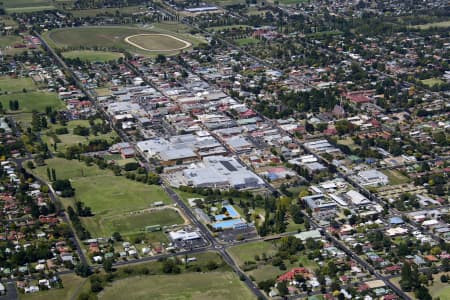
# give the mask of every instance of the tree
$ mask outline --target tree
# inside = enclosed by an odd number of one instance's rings
[[[158,54],[155,60],[156,63],[160,64],[165,63],[167,59],[165,55],[159,54]]]
[[[86,264],[82,263],[80,263],[75,266],[75,273],[79,276],[83,277],[87,277],[92,274],[90,267]]]
[[[109,273],[113,271],[113,260],[110,258],[106,259],[105,259],[103,263],[103,267],[105,271]]]
[[[121,241],[123,240],[121,234],[118,232],[114,232],[112,235],[112,237],[114,240],[115,241]]]
[[[432,298],[430,294],[429,293],[428,288],[426,288],[426,287],[422,285],[418,287],[415,293],[416,298],[422,300],[432,300]]]
[[[289,292],[289,290],[288,290],[286,281],[282,281],[277,284],[277,288],[281,297],[286,296]]]

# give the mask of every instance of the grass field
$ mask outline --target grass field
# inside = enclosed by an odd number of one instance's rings
[[[431,28],[435,27],[439,28],[443,28],[450,27],[450,21],[445,21],[441,22],[438,22],[430,23],[419,25],[413,26],[414,28],[425,29],[425,30]]]
[[[177,275],[157,275],[149,277],[136,277],[124,279],[113,283],[111,287],[107,287],[104,291],[99,294],[99,299],[124,299],[128,300],[141,299],[170,299],[185,300],[183,299],[207,300],[211,299],[218,300],[244,300],[255,299],[251,292],[245,286],[233,272],[209,272],[207,273],[188,273]]]
[[[83,61],[96,62],[105,62],[118,60],[119,58],[124,57],[122,53],[103,51],[80,50],[76,51],[71,51],[63,52],[62,55],[65,58],[74,59],[78,58]]]
[[[259,241],[257,242],[248,243],[241,245],[232,247],[228,250],[230,254],[239,265],[243,264],[247,261],[255,261],[255,254],[260,256],[264,253],[269,257],[276,253],[276,248],[273,242],[267,242]]]
[[[428,78],[430,79],[421,80],[422,83],[430,87],[434,86],[435,85],[443,84],[444,82],[444,81],[438,78]]]
[[[88,177],[104,175],[109,175],[111,174],[109,170],[100,170],[96,165],[91,166],[87,166],[83,163],[76,160],[68,160],[61,158],[53,158],[45,161],[46,165],[34,169],[33,172],[43,180],[48,180],[46,168],[55,169],[56,173],[57,179],[69,179],[81,177]]]
[[[93,217],[83,218],[84,223],[93,236],[108,236],[116,229],[120,228],[132,232],[131,227],[135,224],[137,228],[133,231],[138,231],[144,227],[143,224],[150,225],[155,224],[167,225],[177,223],[183,223],[180,216],[176,216],[173,212],[169,212],[152,214],[148,214],[148,224],[145,219],[146,215],[138,216],[125,216],[125,213],[150,208],[154,202],[161,201],[166,204],[170,204],[171,200],[160,186],[149,185],[130,180],[122,176],[116,176],[109,170],[102,170],[95,166],[86,166],[85,163],[74,160],[67,160],[60,158],[46,159],[46,165],[37,168],[32,171],[44,180],[48,180],[47,175],[47,168],[55,169],[57,179],[70,179],[72,184],[76,191],[74,198],[61,198],[64,206],[73,205],[75,201],[81,201],[91,208],[94,215]],[[122,217],[123,223],[120,222]]]
[[[18,78],[14,78],[7,76],[1,76],[0,79],[0,91],[2,92],[15,93],[19,92],[22,93],[23,89],[27,89],[25,90],[30,91],[37,89],[32,79],[28,77]]]
[[[381,172],[388,176],[388,177],[390,185],[395,185],[408,183],[410,180],[405,176],[399,172],[395,170],[384,170]]]
[[[38,91],[34,91],[36,92],[19,93],[3,95],[0,96],[0,101],[5,109],[9,110],[9,100],[19,100],[19,112],[31,112],[35,110],[39,112],[44,112],[46,107],[49,106],[55,110],[63,108],[64,106],[63,102],[59,99],[55,93],[44,92]]]
[[[254,38],[251,37],[247,38],[237,39],[233,42],[239,46],[243,46],[250,45],[258,44],[259,42],[260,41]]]
[[[104,234],[102,235],[109,236],[116,231],[126,236],[133,233],[142,232],[146,226],[157,225],[165,226],[177,224],[182,224],[185,222],[178,213],[178,212],[172,209],[164,209],[150,212],[146,212],[138,214],[113,216],[103,220],[103,228]]]
[[[129,211],[134,211],[142,209],[149,208],[151,204],[158,201],[162,201],[167,204],[170,203],[170,199],[160,186],[151,186],[127,179],[121,176],[107,175],[101,175],[93,177],[82,177],[72,178],[72,184],[76,190],[75,200],[83,201],[86,205],[91,207],[94,213],[99,216],[115,215],[119,215]]]
[[[70,10],[70,13],[75,17],[93,17],[99,15],[103,15],[108,14],[115,15],[118,11],[122,14],[130,14],[141,11],[145,10],[145,7],[137,6],[126,6],[128,7],[114,8],[115,7],[107,8],[109,7],[94,9],[72,10]]]
[[[116,26],[71,28],[57,29],[43,34],[43,37],[52,45],[57,48],[63,49],[69,47],[73,48],[84,47],[97,47],[107,49],[115,49],[119,51],[129,51],[135,53],[147,55],[155,55],[159,52],[151,52],[140,49],[126,42],[125,38],[135,35],[144,34],[168,34],[180,39],[184,40],[194,45],[198,44],[202,41],[190,35],[186,34],[173,33],[162,28],[162,25],[155,26],[150,26],[150,29],[146,29],[134,27]],[[180,51],[174,51],[170,52],[164,51],[163,54],[175,54]],[[159,50],[161,46],[156,43],[152,46]],[[176,26],[172,24],[170,27]]]
[[[61,275],[60,277],[62,280],[64,288],[62,289],[54,289],[46,291],[41,291],[37,293],[27,294],[21,294],[19,299],[24,300],[49,300],[70,299],[77,291],[77,289],[82,287],[87,280],[87,279],[77,276],[73,274],[69,274],[67,275]]]

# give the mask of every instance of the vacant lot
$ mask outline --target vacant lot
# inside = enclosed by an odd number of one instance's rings
[[[409,182],[410,180],[405,176],[399,172],[395,170],[383,170],[382,173],[384,173],[387,177],[388,175],[389,183],[392,185],[404,184]]]
[[[9,112],[9,100],[19,100],[19,112],[31,112],[35,110],[39,112],[45,112],[45,108],[49,106],[56,110],[63,108],[64,106],[63,102],[59,99],[55,93],[44,92],[38,91],[33,92],[9,94],[0,96],[0,101],[5,109]]]
[[[181,50],[187,48],[191,46],[191,44],[185,41],[170,35],[162,34],[137,34],[139,35],[130,36],[126,38],[126,42],[142,50],[149,51],[172,51]]]
[[[124,279],[113,283],[111,287],[107,287],[103,292],[99,294],[99,299],[124,299],[128,300],[141,299],[175,299],[182,300],[186,299],[205,300],[213,299],[218,300],[241,300],[254,299],[253,295],[244,285],[234,273],[228,272],[212,272],[208,273],[188,273],[177,275],[157,275],[149,277],[136,277]]]
[[[270,257],[276,253],[276,249],[275,245],[271,242],[265,242],[260,241],[256,242],[248,243],[241,245],[229,248],[229,252],[236,262],[240,265],[244,264],[247,261],[255,261],[255,256],[257,255],[261,257],[264,252],[267,257]]]
[[[76,51],[71,51],[63,52],[62,54],[63,58],[74,59],[78,58],[83,61],[96,62],[105,62],[118,60],[119,58],[124,57],[122,53],[103,51],[80,50]]]

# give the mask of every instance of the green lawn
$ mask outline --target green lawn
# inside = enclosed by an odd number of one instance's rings
[[[45,112],[45,108],[49,106],[55,110],[60,109],[64,107],[64,103],[59,99],[55,93],[44,92],[36,91],[37,92],[32,92],[12,94],[2,95],[0,97],[0,101],[5,109],[9,110],[9,100],[19,100],[19,112],[31,112],[35,110],[39,112]]]
[[[63,52],[62,55],[65,58],[73,59],[78,58],[83,61],[96,62],[105,62],[118,60],[119,58],[124,57],[122,53],[103,51],[77,50],[79,51],[73,50],[75,51],[71,51]]]
[[[445,274],[443,273],[440,273],[433,275],[434,280],[432,285],[429,288],[430,293],[433,298],[433,299],[440,298],[440,300],[450,300],[450,284],[448,283],[442,283],[440,280],[441,275]],[[450,275],[450,274],[446,272],[447,276]]]
[[[42,291],[37,293],[27,294],[20,294],[20,300],[56,300],[69,299],[76,294],[78,289],[83,287],[87,279],[77,276],[73,274],[69,274],[67,275],[61,275],[60,277],[63,283],[63,289],[54,289],[46,291]]]
[[[255,255],[259,255],[261,257],[264,252],[269,258],[276,253],[276,246],[271,242],[267,242],[260,241],[256,242],[248,243],[237,246],[232,247],[228,250],[230,254],[234,259],[238,265],[243,265],[247,261],[255,261]]]
[[[8,36],[0,36],[0,47],[2,48],[9,47],[7,46],[12,47],[17,43],[21,43],[23,42],[23,38],[19,36],[14,35],[10,35]]]
[[[422,83],[430,87],[434,86],[435,85],[439,85],[444,83],[444,81],[438,78],[428,78],[430,79],[421,80]]]
[[[252,293],[245,286],[233,272],[209,272],[207,273],[188,273],[176,275],[161,275],[127,278],[113,283],[111,287],[107,287],[104,291],[99,294],[99,299],[124,299],[128,300],[141,299],[174,299],[181,300],[187,299],[204,300],[208,300],[212,299],[217,300],[240,300],[255,299]]]

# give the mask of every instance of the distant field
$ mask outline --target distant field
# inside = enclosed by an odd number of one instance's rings
[[[159,24],[154,26],[148,26],[149,30],[141,28],[120,26],[100,27],[93,27],[71,28],[57,29],[43,34],[43,37],[52,45],[57,48],[63,49],[68,47],[72,48],[91,47],[97,47],[105,49],[115,49],[119,51],[127,51],[147,55],[154,55],[160,53],[157,51],[147,51],[133,45],[124,41],[128,37],[144,34],[167,34],[192,44],[195,45],[202,41],[190,35],[186,34],[173,33],[162,28],[165,26]],[[144,41],[146,46],[161,50],[169,40],[153,39],[155,40]],[[167,51],[161,51],[166,54],[175,54],[180,51]],[[172,44],[179,41],[170,38]],[[166,26],[175,27],[175,25],[169,24]],[[162,46],[157,44],[162,42]],[[151,45],[152,42],[156,44]]]
[[[422,29],[426,29],[424,30],[434,27],[443,28],[450,27],[450,21],[444,21],[442,22],[437,22],[424,24],[420,25],[413,26],[411,27]]]
[[[15,94],[1,95],[0,97],[0,101],[5,109],[9,110],[9,100],[19,100],[19,112],[31,112],[35,110],[39,112],[44,112],[46,107],[50,106],[54,109],[59,109],[64,107],[64,103],[59,99],[55,93],[43,92],[35,91],[37,92],[31,92]]]
[[[71,51],[63,52],[61,55],[65,58],[74,59],[78,58],[83,61],[96,62],[105,62],[117,60],[122,57],[124,57],[122,53],[103,51],[78,50],[74,50],[76,51]]]
[[[53,289],[46,291],[41,291],[37,293],[27,294],[20,294],[20,300],[52,300],[69,299],[77,293],[77,289],[82,287],[87,280],[87,279],[77,276],[73,274],[69,274],[67,275],[61,275],[60,277],[62,280],[64,288],[62,289]]]
[[[422,80],[421,81],[422,83],[430,87],[444,83],[444,81],[438,78],[428,78],[430,79]]]
[[[107,287],[104,291],[99,294],[99,299],[135,300],[140,299],[161,299],[186,300],[190,299],[201,300],[245,300],[256,299],[253,295],[233,272],[209,272],[207,273],[188,273],[176,275],[156,275],[152,276],[127,278],[113,283],[111,287]]]
[[[90,9],[76,10],[71,10],[69,11],[73,16],[78,17],[94,17],[94,16],[107,14],[114,15],[118,12],[122,14],[130,14],[141,11],[145,10],[145,7],[137,6],[127,6],[129,7],[113,8],[115,7],[107,8]]]

